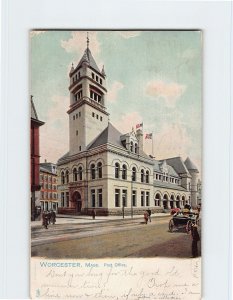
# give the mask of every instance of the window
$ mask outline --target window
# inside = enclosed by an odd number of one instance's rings
[[[73,120],[75,120],[75,114],[73,117]]]
[[[100,121],[102,121],[102,116],[100,116]]]
[[[135,153],[137,153],[137,147],[138,147],[137,143],[135,143]]]
[[[80,72],[78,72],[78,78],[82,77],[81,76]]]
[[[126,180],[127,178],[127,169],[126,165],[123,165],[122,168],[122,179]]]
[[[144,182],[144,170],[142,168],[141,173],[141,182]]]
[[[75,80],[77,80],[77,73],[75,76]]]
[[[95,117],[95,113],[93,111],[92,113],[92,117]]]
[[[119,189],[115,189],[115,207],[120,207],[120,200],[119,202],[120,198],[120,190]]]
[[[61,206],[64,207],[64,192],[61,192]]]
[[[76,130],[76,136],[78,136],[78,130]]]
[[[80,180],[82,180],[82,169],[81,165],[78,169],[79,179]]]
[[[119,171],[120,167],[119,163],[116,163],[115,166],[115,178],[119,178]]]
[[[149,183],[149,171],[146,171],[146,183]]]
[[[76,120],[78,118],[78,114],[76,114]]]
[[[150,201],[149,197],[150,199],[149,195],[150,197],[149,192],[146,192],[146,206],[150,206],[150,202],[149,199]]]
[[[136,181],[136,169],[134,166],[132,169],[132,181]]]
[[[127,190],[122,190],[122,205],[123,207],[127,207]]]
[[[133,152],[133,142],[131,140],[130,145],[130,151]]]
[[[69,207],[69,192],[66,192],[66,207]]]
[[[61,183],[64,184],[65,184],[65,176],[63,170],[61,173]]]
[[[96,77],[96,81],[98,82],[98,78],[99,79],[97,75]]]
[[[102,86],[102,79],[100,77],[100,83]]]
[[[81,110],[79,113],[79,117],[81,117]]]
[[[97,165],[98,174],[98,178],[102,178],[102,164],[100,161]]]
[[[95,77],[94,73],[92,73],[92,79],[96,78]]]
[[[81,151],[81,146],[79,146],[79,151]]]
[[[141,206],[144,206],[145,202],[144,204],[144,198],[145,192],[143,191],[141,191]]]
[[[95,191],[93,188],[91,191],[91,203],[92,207],[95,207]]]
[[[77,176],[78,178],[77,174],[78,176],[77,171],[77,170],[78,169],[74,168],[73,173],[73,181],[77,182],[75,181],[77,181]]]
[[[69,171],[67,169],[66,174],[66,183],[69,183]]]
[[[44,199],[44,192],[41,192],[41,199]]]
[[[132,192],[132,206],[134,206],[135,208],[136,204],[136,192],[134,189]]]
[[[97,113],[96,118],[97,119],[99,119],[99,115]]]
[[[95,166],[93,163],[91,166],[91,179],[95,179]]]
[[[103,206],[102,201],[102,189],[98,189],[98,206],[101,207]]]

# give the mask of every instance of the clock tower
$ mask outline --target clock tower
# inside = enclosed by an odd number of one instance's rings
[[[74,155],[86,150],[88,146],[108,125],[108,118],[109,114],[107,113],[105,105],[107,89],[106,88],[106,75],[103,67],[101,71],[99,69],[93,57],[89,48],[89,40],[87,36],[87,47],[81,59],[76,67],[72,66],[69,74],[70,80],[70,84],[69,88],[70,94],[70,107],[68,111],[69,119],[69,151],[70,155]]]

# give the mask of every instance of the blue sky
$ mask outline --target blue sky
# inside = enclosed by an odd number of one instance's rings
[[[89,47],[100,69],[104,65],[107,78],[107,86],[108,90],[106,106],[110,115],[110,121],[123,133],[129,132],[138,123],[143,122],[143,134],[153,132],[154,154],[158,160],[175,156],[181,156],[184,160],[188,155],[201,171],[202,107],[202,36],[200,31],[100,31],[98,32],[89,32],[90,43]],[[68,116],[66,112],[69,107],[69,79],[68,75],[72,62],[76,65],[80,59],[86,47],[86,31],[40,31],[31,33],[31,93],[34,97],[36,108],[40,119],[47,123],[41,127],[41,160],[56,162],[58,158],[68,151]],[[144,140],[145,151],[150,154],[152,149],[150,140]]]

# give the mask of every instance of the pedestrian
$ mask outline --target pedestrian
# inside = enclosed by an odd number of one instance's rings
[[[151,211],[149,207],[147,211],[148,213],[148,218],[151,223]]]
[[[56,214],[52,209],[51,214],[51,219],[50,219],[52,224],[54,225],[56,222]]]
[[[149,223],[148,222],[148,216],[149,216],[147,211],[144,212],[144,216],[145,224]]]
[[[184,208],[189,210],[190,211],[191,210],[191,206],[188,202],[187,200],[185,205]]]
[[[42,227],[43,225],[45,229],[48,229],[48,222],[47,213],[44,211],[43,210],[42,217]]]
[[[197,224],[192,224],[191,228],[192,244],[192,257],[194,258],[198,256],[198,241],[200,241],[200,238],[197,227]]]
[[[94,220],[96,216],[96,212],[93,208],[92,215],[93,220]]]

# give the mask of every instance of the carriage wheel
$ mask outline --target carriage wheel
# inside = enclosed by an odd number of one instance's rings
[[[170,220],[169,223],[169,231],[172,232],[173,232],[174,225],[174,221],[172,220]]]
[[[189,220],[186,225],[186,233],[189,234],[191,230],[192,225],[192,221],[190,220]]]

